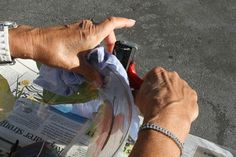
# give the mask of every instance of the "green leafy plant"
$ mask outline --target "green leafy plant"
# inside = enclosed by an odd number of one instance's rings
[[[41,101],[42,101],[48,104],[63,104],[72,103],[70,104],[77,103],[83,103],[93,99],[96,99],[98,96],[98,90],[96,89],[92,89],[89,85],[88,83],[83,83],[80,87],[79,91],[78,91],[74,94],[70,96],[64,96],[58,95],[49,91],[45,90],[43,90],[42,100],[38,100]]]
[[[19,80],[19,78],[17,78],[16,88],[15,88],[14,92],[11,91],[7,80],[0,74],[0,120],[2,120],[6,118],[13,109],[16,99],[23,98],[27,98],[32,100],[33,101],[37,101],[52,105],[57,104],[66,104],[83,103],[97,98],[98,96],[98,90],[90,87],[91,86],[87,83],[83,83],[80,87],[78,91],[74,94],[70,96],[66,96],[58,95],[49,91],[45,90],[41,91],[35,88],[33,84],[28,80]]]
[[[9,114],[12,110],[14,106],[16,98],[14,96],[11,91],[8,83],[6,79],[0,74],[0,121],[5,119]]]

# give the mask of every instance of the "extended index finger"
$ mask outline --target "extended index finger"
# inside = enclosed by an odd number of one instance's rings
[[[135,20],[121,17],[110,17],[108,18],[104,21],[96,26],[97,31],[96,31],[98,39],[100,40],[100,43],[102,41],[111,34],[112,34],[112,33],[114,29],[127,28],[134,26],[135,22]],[[113,43],[108,43],[111,44]]]
[[[98,27],[106,28],[108,30],[102,29],[104,30],[110,32],[108,33],[103,32],[107,35],[112,31],[112,30],[122,28],[126,28],[134,26],[135,22],[136,22],[135,20],[121,17],[110,17],[108,18],[104,21],[102,23],[98,24]]]

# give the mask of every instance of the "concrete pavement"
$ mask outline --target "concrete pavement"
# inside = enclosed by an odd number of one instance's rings
[[[123,16],[135,19],[137,22],[135,28],[116,31],[118,39],[132,41],[138,44],[140,48],[136,57],[138,72],[142,75],[155,66],[162,66],[168,69],[177,71],[182,77],[188,81],[190,85],[196,89],[199,95],[200,116],[193,125],[191,133],[222,145],[230,147],[236,150],[236,48],[236,0],[230,0],[145,0],[79,0],[0,0],[0,20],[12,20],[22,24],[27,24],[37,26],[44,26],[61,24],[73,22],[79,19],[94,18],[97,22],[108,16]]]

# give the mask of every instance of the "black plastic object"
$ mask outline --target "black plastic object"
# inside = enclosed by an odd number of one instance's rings
[[[119,60],[123,66],[126,70],[128,75],[129,80],[131,89],[138,90],[140,87],[143,81],[138,75],[136,72],[135,68],[135,64],[134,60],[135,52],[136,52],[138,48],[137,44],[131,42],[125,41],[117,41],[114,48],[113,53]]]
[[[13,153],[12,154],[10,157],[39,157],[37,156],[44,157],[59,157],[56,151],[54,150],[52,145],[48,143],[44,142],[37,142],[39,143],[34,143],[30,145],[24,147],[20,149]]]
[[[114,51],[113,49],[113,54],[117,57],[127,71],[129,65],[132,60],[134,60],[134,56],[136,51],[137,51],[138,48],[136,44],[131,42],[125,41],[117,41],[115,44]]]

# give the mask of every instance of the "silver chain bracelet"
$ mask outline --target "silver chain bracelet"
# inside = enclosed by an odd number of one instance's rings
[[[180,141],[173,133],[166,129],[161,127],[160,126],[156,124],[147,123],[142,125],[141,126],[139,131],[147,130],[151,130],[149,129],[157,131],[165,135],[174,141],[177,145],[180,150],[181,156],[183,152],[183,146],[184,144],[180,142]]]

